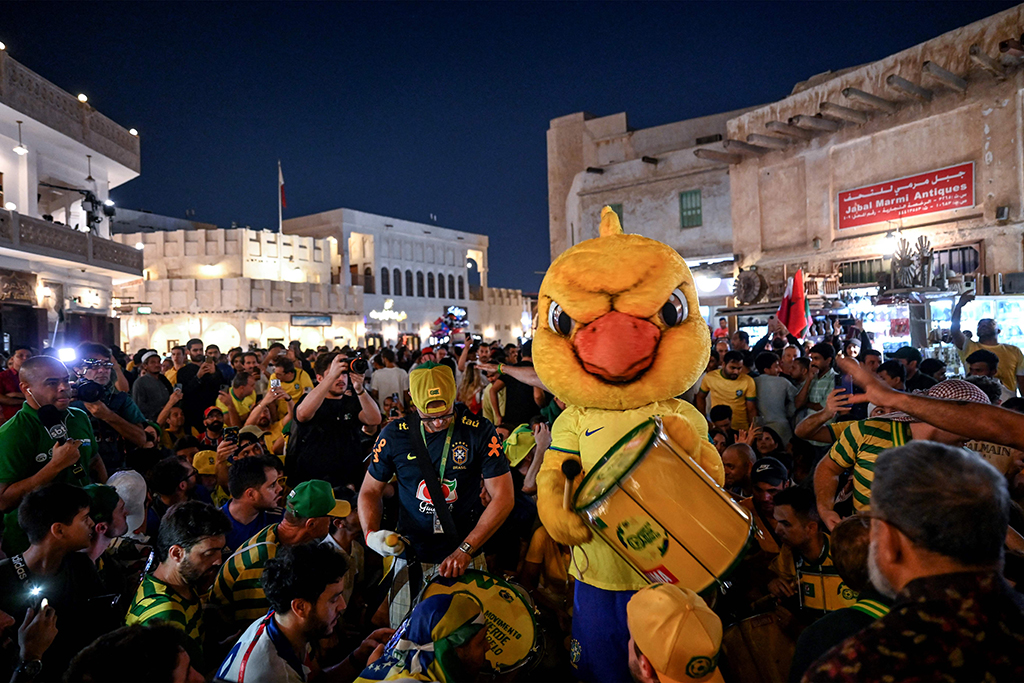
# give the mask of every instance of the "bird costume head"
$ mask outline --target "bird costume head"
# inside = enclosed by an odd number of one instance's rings
[[[692,275],[683,258],[669,246],[644,236],[624,234],[616,214],[610,207],[603,208],[599,237],[577,244],[554,259],[540,287],[536,327],[534,331],[534,365],[541,380],[558,398],[572,405],[611,410],[627,410],[682,394],[695,383],[708,362],[711,336],[701,314]]]

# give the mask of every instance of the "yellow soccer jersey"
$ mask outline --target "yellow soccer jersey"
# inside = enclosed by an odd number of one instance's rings
[[[707,422],[691,404],[677,398],[649,404],[630,411],[618,411],[570,406],[558,417],[552,428],[552,450],[579,454],[585,475],[628,431],[651,417],[676,413],[684,417],[702,437],[706,438]],[[638,590],[649,583],[613,551],[604,540],[594,537],[589,543],[573,548],[572,574],[576,579],[605,590]]]

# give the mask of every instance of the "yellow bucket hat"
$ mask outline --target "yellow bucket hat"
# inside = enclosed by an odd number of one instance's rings
[[[505,455],[508,460],[511,467],[517,467],[536,445],[535,437],[529,424],[521,424],[512,432],[506,440],[503,446]]]

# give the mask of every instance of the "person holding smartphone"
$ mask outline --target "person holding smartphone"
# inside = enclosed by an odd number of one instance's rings
[[[200,432],[204,430],[204,411],[215,404],[222,386],[227,383],[223,375],[211,358],[207,358],[202,340],[195,338],[189,340],[186,346],[190,362],[177,372],[177,382],[181,383],[184,395],[182,405],[185,415],[187,427],[195,429]]]

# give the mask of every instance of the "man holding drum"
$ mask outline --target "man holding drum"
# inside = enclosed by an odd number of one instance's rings
[[[379,435],[358,499],[359,515],[368,546],[386,558],[394,557],[395,575],[391,593],[391,622],[396,628],[410,612],[422,584],[436,576],[459,577],[471,566],[480,569],[486,568],[480,548],[502,524],[513,508],[513,483],[495,427],[456,402],[456,384],[451,369],[429,361],[410,372],[410,393],[417,413],[389,423]],[[384,489],[392,477],[396,478],[400,506],[397,532],[380,529]],[[445,510],[436,508],[429,488],[438,486],[447,506],[448,524]],[[483,509],[478,494],[482,483],[492,501]]]

